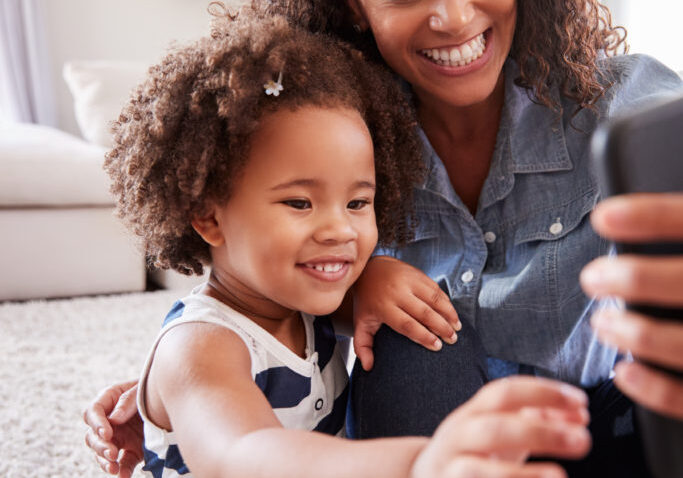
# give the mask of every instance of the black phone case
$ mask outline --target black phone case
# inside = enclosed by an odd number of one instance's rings
[[[683,97],[655,104],[625,116],[619,117],[601,126],[593,137],[592,150],[603,197],[636,192],[683,192]],[[653,476],[657,478],[683,478],[683,421],[665,417],[636,404],[637,420],[642,432],[646,457]],[[683,243],[653,243],[635,244],[615,243],[617,254],[683,255]],[[683,321],[683,309],[658,307],[647,304],[626,304],[629,309],[664,320]],[[677,371],[665,371],[681,379],[683,374]]]

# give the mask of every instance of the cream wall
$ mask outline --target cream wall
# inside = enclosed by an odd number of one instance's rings
[[[73,112],[71,95],[62,78],[62,65],[68,60],[137,60],[153,62],[158,60],[172,40],[185,41],[208,33],[209,16],[206,9],[209,2],[202,0],[43,0],[44,4],[47,37],[58,112],[58,125],[60,129],[79,135]]]

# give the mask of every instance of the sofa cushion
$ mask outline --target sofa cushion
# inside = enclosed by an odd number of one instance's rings
[[[144,78],[150,64],[143,62],[98,60],[100,61],[74,61],[65,63],[63,70],[63,76],[74,98],[74,109],[77,122],[84,138],[92,143],[111,148],[112,138],[110,130],[110,123],[119,117],[120,111],[128,99],[132,91]]]
[[[0,123],[0,208],[28,206],[70,206],[113,205],[113,200],[109,193],[109,179],[102,167],[105,152],[104,148],[90,144],[72,135],[50,127],[31,124],[11,123]]]

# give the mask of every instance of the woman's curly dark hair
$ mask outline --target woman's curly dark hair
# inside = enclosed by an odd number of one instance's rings
[[[365,60],[360,52],[330,37],[294,27],[283,17],[263,14],[246,7],[237,14],[214,12],[212,36],[171,52],[157,65],[151,67],[145,80],[136,90],[113,126],[114,144],[105,161],[105,168],[113,180],[112,191],[117,199],[117,213],[141,239],[145,252],[154,266],[174,269],[184,274],[203,273],[202,264],[210,263],[210,248],[192,228],[191,221],[207,212],[212,204],[221,204],[229,199],[231,183],[248,159],[249,140],[263,116],[282,108],[295,109],[303,106],[340,107],[357,110],[365,120],[373,140],[377,186],[375,204],[380,243],[403,243],[412,231],[412,188],[423,178],[424,172],[413,110],[406,95],[386,70]],[[263,84],[276,78],[282,72],[284,89],[277,98],[265,94]]]
[[[515,83],[528,89],[535,101],[559,111],[560,107],[550,90],[556,85],[564,96],[575,101],[579,109],[592,106],[611,85],[609,73],[599,69],[599,58],[604,55],[614,55],[628,49],[625,42],[626,31],[623,27],[613,26],[609,10],[597,0],[517,0],[517,24],[510,55],[519,64],[520,74]],[[324,32],[352,43],[377,62],[384,63],[370,31],[360,34],[352,29],[352,16],[346,0],[252,0],[253,4],[269,12],[283,14],[296,24],[315,32]]]

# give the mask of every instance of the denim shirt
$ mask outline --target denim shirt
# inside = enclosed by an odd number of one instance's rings
[[[590,316],[599,303],[583,294],[578,281],[580,271],[590,260],[609,251],[609,244],[592,230],[588,216],[600,197],[589,149],[591,134],[601,120],[653,97],[681,89],[681,79],[653,58],[635,55],[605,58],[601,66],[612,72],[614,84],[597,104],[595,111],[583,110],[572,118],[577,105],[555,92],[555,98],[564,106],[562,115],[531,101],[526,90],[513,84],[519,69],[511,59],[505,65],[505,101],[490,170],[480,195],[477,211],[474,217],[454,191],[445,168],[424,133],[420,130],[428,173],[425,183],[414,192],[418,224],[414,239],[402,248],[379,248],[375,254],[390,255],[415,266],[435,280],[450,297],[461,319],[469,321],[478,332],[489,356],[489,371],[492,378],[517,373],[528,373],[555,378],[586,387],[594,386],[608,377],[618,352],[597,342],[589,324]]]

